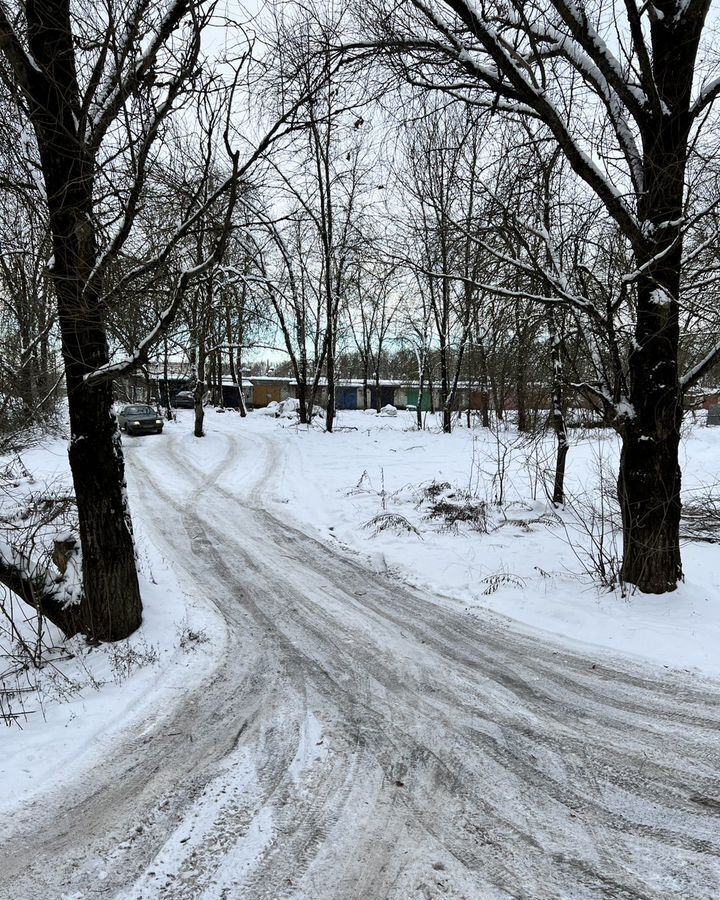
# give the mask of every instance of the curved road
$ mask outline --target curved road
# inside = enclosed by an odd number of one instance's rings
[[[227,623],[228,641],[200,685],[189,685],[176,704],[151,711],[100,766],[70,790],[40,799],[19,816],[3,849],[0,898],[83,900],[93,897],[230,900],[436,898],[685,898],[699,900],[720,897],[720,692],[717,684],[629,663],[602,664],[487,619],[469,617],[452,606],[367,571],[360,562],[283,521],[263,487],[283,469],[278,444],[255,434],[224,435],[226,451],[209,472],[188,464],[190,436],[169,428],[163,440],[127,443],[133,508],[163,552],[184,570],[183,583],[211,599]],[[224,475],[240,466],[246,474],[241,489],[228,489]],[[183,492],[163,489],[169,471],[183,481]]]

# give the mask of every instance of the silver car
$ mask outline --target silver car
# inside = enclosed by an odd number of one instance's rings
[[[154,433],[161,434],[163,429],[163,420],[151,406],[144,404],[132,404],[122,408],[117,416],[119,426],[121,430],[125,430],[128,435]]]

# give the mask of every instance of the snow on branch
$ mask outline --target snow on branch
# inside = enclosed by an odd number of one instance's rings
[[[519,102],[532,108],[551,131],[572,168],[598,196],[627,237],[636,246],[644,246],[645,240],[636,218],[620,192],[582,148],[570,130],[565,113],[555,105],[547,91],[537,83],[525,60],[514,51],[484,16],[474,0],[444,0],[482,47],[483,54],[464,45],[455,28],[443,22],[424,0],[410,0],[442,36],[443,42],[438,48],[446,55],[451,55],[481,84],[500,97]],[[635,114],[641,115],[641,96],[626,86],[622,88],[618,83],[611,57],[586,29],[585,51],[590,54],[598,71],[606,71],[605,80],[612,74],[612,89]],[[616,130],[622,137],[623,151],[632,158],[629,129],[618,119]],[[581,73],[582,54],[570,60]],[[566,14],[570,17],[572,4],[557,4],[566,8]],[[637,165],[633,165],[634,177],[638,177]],[[612,94],[608,86],[607,97]]]
[[[141,38],[140,29],[147,10],[145,0],[140,0],[135,7],[138,15],[129,17],[127,30],[120,48],[116,64],[108,74],[105,83],[105,88],[97,104],[89,114],[89,141],[94,148],[99,146],[105,134],[125,102],[145,83],[146,79],[153,77],[153,70],[158,54],[194,7],[192,0],[172,0],[138,60],[133,60],[123,75],[122,69],[131,53],[131,47]],[[199,22],[192,22],[192,41],[199,42]]]
[[[589,297],[573,292],[547,232],[541,225],[534,226],[529,223],[514,223],[514,235],[529,257],[529,263],[517,256],[505,253],[465,229],[451,219],[449,221],[470,241],[483,249],[499,262],[507,265],[533,278],[541,277],[547,287],[553,292],[553,296],[543,296],[519,291],[512,293],[505,293],[506,289],[495,285],[484,284],[482,288],[492,293],[532,299],[542,303],[558,305],[564,303],[577,309],[597,321],[602,322],[602,315],[593,301]],[[552,272],[549,266],[539,260],[523,233],[523,229],[540,239],[552,266]],[[485,188],[491,197],[499,199],[490,189]],[[423,272],[437,277],[441,277],[437,273]]]
[[[643,88],[630,82],[621,64],[589,21],[585,8],[573,0],[555,0],[552,4],[568,28],[573,44],[566,39],[563,43],[563,49],[568,58],[575,66],[579,72],[598,84],[598,88],[609,94],[611,90],[620,98],[627,109],[639,123],[647,120],[648,98]]]
[[[45,609],[60,602],[60,593],[57,586],[52,580],[48,573],[37,569],[16,549],[0,540],[0,583],[11,591],[35,609]]]
[[[720,76],[719,76],[704,84],[698,96],[691,106],[690,111],[691,117],[695,119],[700,116],[702,112],[713,104],[720,94]]]
[[[587,393],[600,400],[607,407],[612,407],[613,403],[612,398],[605,390],[588,382],[570,382],[569,387],[582,393]]]
[[[591,396],[597,399],[601,402],[608,413],[610,413],[615,423],[630,420],[635,417],[635,410],[626,398],[622,398],[616,402],[607,390],[599,385],[588,382],[579,382],[577,383],[570,383],[569,387],[577,391]]]
[[[424,268],[415,264],[415,270],[428,277],[462,283],[471,288],[500,296],[537,302],[542,304],[555,306],[567,304],[573,305],[583,312],[593,315],[597,315],[597,311],[593,303],[585,298],[573,296],[562,296],[537,294],[520,289],[515,290],[507,288],[497,283],[485,282],[466,276],[434,270]]]
[[[238,188],[238,153],[233,154],[233,171],[230,177],[230,191],[222,230],[211,253],[197,265],[183,271],[177,281],[171,302],[161,313],[156,324],[139,344],[135,352],[128,358],[112,363],[108,363],[85,375],[84,382],[91,385],[114,379],[130,372],[147,363],[150,353],[158,341],[171,325],[179,312],[186,291],[191,282],[221,261],[231,230],[231,222],[235,207]]]
[[[720,359],[720,341],[713,346],[713,347],[699,363],[689,370],[680,380],[680,388],[684,392],[696,385],[700,380]]]
[[[506,98],[502,98],[497,95],[490,97],[477,96],[473,91],[477,84],[470,82],[458,82],[449,85],[444,83],[442,89],[443,94],[458,100],[467,105],[487,110],[504,112],[510,114],[535,119],[539,118],[538,112],[529,106],[518,101],[512,101]],[[437,90],[437,85],[419,75],[407,75],[406,79],[409,84],[427,91]]]

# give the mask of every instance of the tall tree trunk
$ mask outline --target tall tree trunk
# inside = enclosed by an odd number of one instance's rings
[[[328,315],[327,326],[327,353],[326,357],[327,389],[326,430],[331,433],[333,429],[333,425],[335,416],[335,351],[334,344],[335,338],[333,316],[331,310]],[[331,298],[328,298],[329,310],[332,303]]]
[[[657,258],[657,251],[648,257],[648,270],[657,270],[638,285],[638,303],[635,348],[630,355],[630,409],[620,411],[620,431],[622,442],[618,487],[623,527],[623,548],[622,579],[647,593],[661,593],[675,589],[682,576],[679,539],[681,504],[680,496],[681,478],[678,453],[682,418],[682,399],[677,368],[677,350],[679,342],[678,305],[676,299],[679,286],[679,263],[676,272],[672,272],[672,261],[665,259],[663,269],[650,261]],[[675,215],[678,220],[682,217],[679,208]]]
[[[241,419],[247,417],[247,406],[245,401],[242,364],[242,349],[238,348],[237,352],[236,363],[237,383],[239,392],[240,408]]]
[[[297,382],[297,396],[299,407],[298,411],[300,424],[308,424],[308,408],[307,385],[305,378],[300,378]]]
[[[52,277],[56,293],[66,379],[70,424],[69,460],[76,495],[82,553],[83,598],[75,614],[78,629],[97,640],[118,640],[132,633],[141,623],[142,609],[136,570],[131,521],[125,491],[124,462],[117,422],[111,414],[112,388],[110,381],[88,387],[83,377],[109,361],[105,326],[98,296],[84,291],[97,256],[93,209],[93,163],[78,131],[80,108],[72,38],[66,1],[27,4],[29,47],[39,68],[31,73],[38,81],[29,113],[37,138],[45,184],[54,255]]]
[[[480,396],[480,406],[482,425],[485,429],[490,427],[490,398],[488,380],[488,372],[487,361],[484,347],[480,343],[480,382],[479,386]]]
[[[42,410],[43,415],[47,415],[55,409],[56,399],[56,392],[52,390],[55,373],[50,371],[51,363],[51,358],[49,336],[45,333],[40,343],[39,352],[41,378],[41,396],[45,398]],[[44,330],[47,324],[43,322],[41,326]]]
[[[369,368],[368,357],[366,356],[364,361],[363,370],[363,385],[362,389],[363,393],[363,410],[367,412],[369,403]]]
[[[209,401],[213,406],[217,405],[217,391],[216,368],[216,354],[211,352],[208,356],[206,367],[206,389],[209,394]]]
[[[416,421],[418,429],[422,430],[423,426],[422,411],[422,407],[424,392],[425,375],[427,356],[423,350],[422,356],[419,350],[415,347],[415,351],[418,367],[418,374],[419,384],[416,411]]]
[[[169,382],[169,373],[168,344],[166,335],[163,339],[163,402],[165,409],[165,418],[170,422],[173,417],[171,405]]]
[[[441,385],[442,423],[443,433],[451,433],[452,427],[452,416],[449,373],[448,348],[444,341],[445,340],[441,340],[440,349]]]
[[[682,574],[679,539],[681,478],[678,460],[679,430],[673,434],[671,429],[663,440],[650,439],[637,428],[627,429],[623,437],[618,488],[623,524],[623,560],[621,574],[623,581],[635,585],[645,593],[662,593],[675,589]]]
[[[242,397],[238,380],[237,370],[235,364],[235,355],[233,351],[233,335],[232,330],[229,304],[227,304],[225,310],[226,338],[228,345],[228,363],[230,379],[233,386],[239,392],[238,407],[241,411],[242,416]]]
[[[678,25],[672,18],[654,20],[651,31],[655,79],[661,93],[663,107],[642,131],[643,157],[643,191],[638,200],[638,217],[644,224],[645,245],[635,249],[636,267],[642,273],[637,282],[637,314],[633,348],[629,356],[630,409],[618,411],[622,446],[618,486],[623,526],[623,548],[622,579],[647,593],[661,593],[675,589],[682,576],[680,548],[681,479],[678,454],[682,413],[682,391],[678,376],[679,304],[682,257],[682,230],[687,152],[691,121],[689,108],[696,53],[704,14],[695,9],[696,19]]]
[[[231,346],[228,351],[228,365],[229,373],[232,384],[236,387],[238,386],[238,380],[237,371],[235,363],[235,355]],[[229,332],[227,337],[228,343],[231,343],[231,338]]]
[[[206,359],[204,341],[200,341],[197,351],[196,374],[196,382],[194,392],[194,436],[199,438],[204,436],[204,399],[206,388],[205,377]]]
[[[216,354],[216,387],[218,400],[217,405],[224,410],[225,405],[223,389],[223,360],[222,353],[219,349]]]
[[[569,450],[564,411],[564,386],[560,336],[553,310],[550,306],[547,310],[552,370],[552,383],[551,398],[552,410],[551,414],[556,440],[556,461],[553,488],[552,502],[556,506],[564,505],[564,481],[567,455]]]

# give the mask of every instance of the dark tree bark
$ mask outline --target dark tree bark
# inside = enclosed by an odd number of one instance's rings
[[[416,421],[418,429],[422,430],[423,426],[422,409],[422,405],[424,397],[424,385],[425,373],[423,368],[420,373],[419,385],[416,412]]]
[[[75,614],[79,630],[98,640],[117,640],[131,634],[141,623],[141,602],[136,570],[131,521],[125,494],[124,463],[117,424],[111,414],[112,392],[111,382],[88,387],[84,377],[109,361],[105,325],[97,291],[88,289],[88,278],[96,263],[97,249],[93,224],[93,158],[77,129],[81,114],[68,0],[44,0],[27,5],[29,46],[39,69],[28,67],[30,117],[36,134],[45,184],[54,255],[52,277],[57,298],[71,427],[69,459],[77,500],[82,551],[83,599]]]
[[[200,438],[204,436],[204,400],[206,389],[206,356],[204,343],[204,339],[201,338],[197,350],[196,371],[196,381],[194,391],[194,436]]]
[[[515,393],[517,412],[517,427],[519,432],[525,433],[531,430],[528,412],[528,374],[527,370],[528,352],[528,341],[527,328],[521,317],[520,303],[516,301],[514,309],[515,322],[516,352],[514,358],[514,371]]]
[[[569,450],[569,445],[565,423],[564,384],[560,337],[553,308],[548,307],[548,324],[552,372],[551,401],[551,417],[556,438],[556,459],[553,489],[552,501],[555,506],[564,505],[564,481],[567,455]]]
[[[163,382],[162,401],[164,405],[166,420],[171,421],[173,417],[170,394],[169,383],[169,371],[168,348],[167,338],[163,338]]]
[[[327,396],[326,419],[326,429],[328,433],[332,432],[336,412],[335,407],[335,325],[333,312],[331,308],[332,302],[332,298],[328,296],[327,337],[326,370],[327,378]]]
[[[646,592],[659,593],[674,589],[682,576],[680,549],[681,478],[678,453],[683,407],[678,369],[679,329],[679,305],[683,243],[682,225],[686,167],[691,123],[690,102],[696,54],[706,10],[694,3],[695,14],[681,26],[661,17],[652,24],[653,70],[664,104],[642,130],[644,192],[638,198],[638,218],[646,225],[646,241],[635,250],[637,269],[643,273],[637,282],[637,313],[634,344],[629,356],[631,408],[619,419],[622,444],[618,489],[623,521],[623,548],[622,579]]]
[[[36,136],[53,252],[50,270],[58,310],[71,428],[69,459],[76,493],[82,553],[83,597],[73,612],[74,628],[102,641],[124,638],[141,624],[141,609],[130,518],[125,495],[124,466],[119,436],[111,411],[113,378],[136,370],[147,361],[150,349],[175,317],[190,278],[197,276],[206,266],[183,272],[175,288],[173,303],[160,317],[159,325],[124,363],[110,366],[105,318],[130,284],[161,264],[192,226],[190,219],[170,237],[162,253],[109,284],[108,273],[130,235],[143,197],[152,151],[163,121],[171,114],[180,96],[196,89],[202,30],[210,14],[189,0],[172,0],[161,7],[137,0],[125,16],[111,3],[104,15],[81,20],[78,35],[72,32],[83,12],[67,0],[34,0],[13,5],[12,22],[5,4],[0,4],[0,52],[3,58],[3,77],[19,116],[30,123]],[[237,188],[237,156],[229,151],[234,172],[209,199],[208,206],[229,192],[225,236]],[[109,154],[111,161],[103,173],[103,190],[95,197],[94,178]],[[101,216],[109,193],[113,227]],[[221,236],[207,264],[217,261],[225,241]],[[97,252],[100,233],[108,237],[102,253]],[[265,150],[273,138],[270,132],[261,144]],[[180,39],[174,39],[184,20],[186,24]],[[82,67],[82,95],[77,75]]]
[[[307,386],[305,379],[299,379],[297,382],[297,397],[299,405],[299,418],[300,424],[308,424],[308,409]]]

